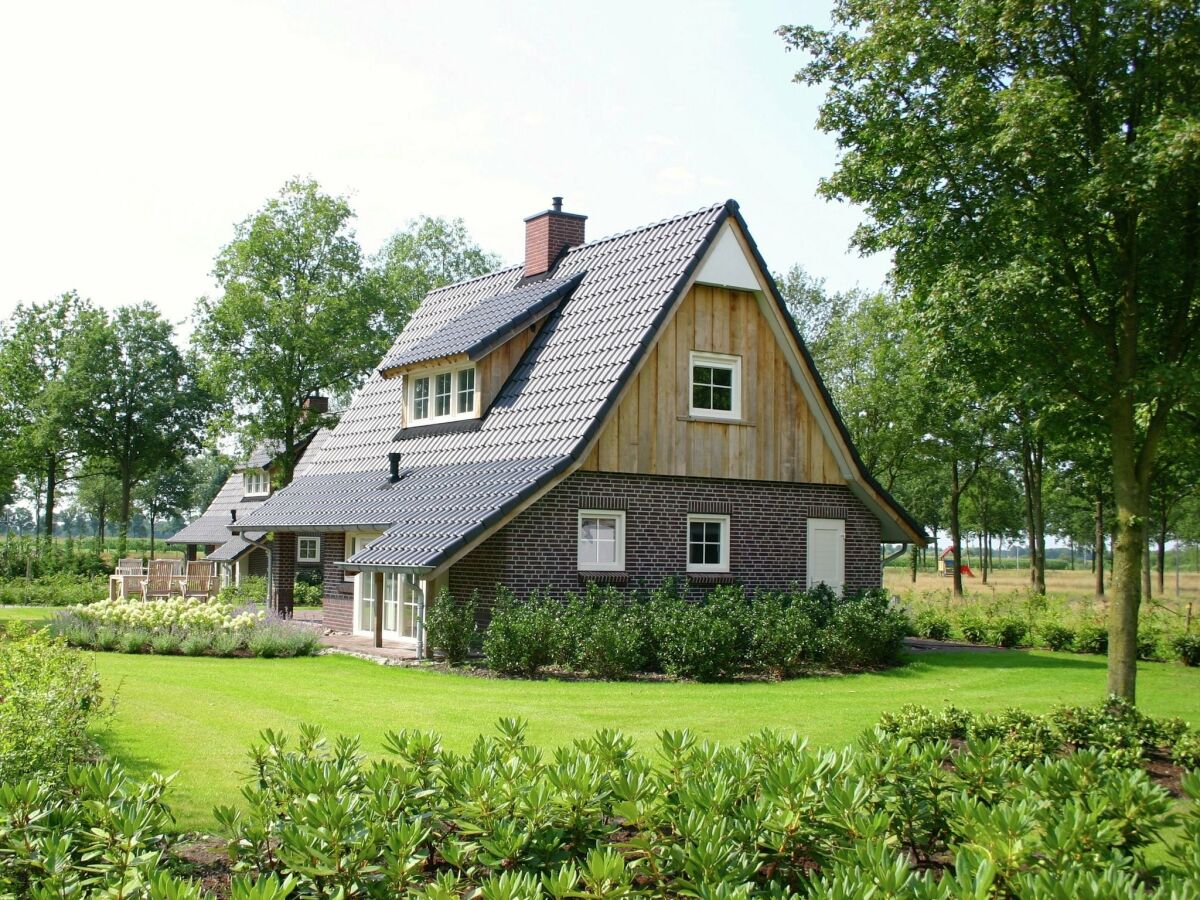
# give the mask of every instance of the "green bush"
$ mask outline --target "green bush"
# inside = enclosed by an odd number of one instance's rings
[[[1172,758],[1180,766],[1189,769],[1200,770],[1200,731],[1184,733],[1177,739],[1172,748]]]
[[[1191,667],[1200,666],[1200,634],[1186,634],[1176,637],[1171,644],[1172,648],[1179,659],[1184,664]]]
[[[246,639],[244,635],[234,632],[219,632],[211,639],[211,647],[214,654],[221,657],[232,657],[244,648]]]
[[[263,658],[285,658],[314,655],[320,649],[320,642],[315,632],[305,627],[269,619],[248,633],[245,644],[246,648],[253,656]]]
[[[102,626],[95,629],[95,649],[107,652],[115,651],[118,647],[120,643],[120,635],[116,628],[106,626]]]
[[[671,676],[704,682],[728,679],[739,672],[744,662],[738,642],[738,627],[728,616],[699,605],[681,603],[675,611],[674,619],[660,652],[664,671]]]
[[[313,583],[297,579],[294,586],[293,603],[295,607],[321,607],[323,600],[323,584],[319,582]]]
[[[764,672],[778,679],[794,677],[811,668],[821,656],[820,633],[803,604],[794,602],[788,594],[771,593],[759,596],[750,608],[752,631],[747,659],[751,669]]]
[[[152,653],[165,655],[172,655],[179,652],[182,644],[182,638],[177,634],[168,631],[155,633],[151,636],[149,644]]]
[[[1062,624],[1053,623],[1045,626],[1041,630],[1042,640],[1049,649],[1056,651],[1070,650],[1074,647],[1076,640],[1076,635],[1074,630]]]
[[[63,606],[93,603],[106,597],[108,592],[108,580],[106,575],[85,575],[66,573],[55,573],[28,580],[19,577],[0,580],[0,605]]]
[[[442,588],[432,604],[427,606],[425,619],[426,639],[431,651],[442,656],[449,664],[456,665],[466,661],[475,642],[477,593],[464,603],[456,602],[447,588]]]
[[[1020,646],[1025,642],[1029,632],[1027,622],[1014,618],[1003,618],[994,624],[992,632],[994,642],[1000,647],[1011,648]]]
[[[89,728],[104,711],[98,675],[83,656],[44,630],[30,633],[15,627],[0,644],[0,748],[0,782],[14,783],[26,778],[52,783],[63,778],[69,766],[82,762],[95,754],[96,749],[89,736]]]
[[[990,627],[983,617],[973,610],[969,610],[961,613],[959,617],[959,629],[965,639],[972,644],[983,644],[989,641],[990,633]]]
[[[559,662],[599,679],[616,680],[646,669],[646,624],[641,610],[627,600],[621,592],[612,587],[600,587],[590,583],[583,597],[568,595],[560,625]]]
[[[221,589],[216,598],[218,602],[231,606],[244,606],[252,604],[260,605],[265,603],[267,598],[267,583],[265,578],[260,576],[250,576],[241,580],[239,584],[228,584]]]
[[[909,623],[906,616],[899,610],[890,608],[886,594],[881,590],[867,591],[858,598],[847,601],[837,608],[825,632],[823,639],[824,658],[834,666],[840,668],[854,668],[892,664],[898,661],[904,636],[908,633]]]
[[[536,593],[526,600],[519,600],[509,591],[501,586],[498,590],[497,598],[491,621],[483,639],[483,648],[489,667],[500,673],[532,677],[559,658],[559,634],[562,603]]]
[[[1103,655],[1107,653],[1108,641],[1108,631],[1105,626],[1093,624],[1081,625],[1077,630],[1074,647],[1077,652]]]
[[[952,636],[952,624],[950,618],[931,607],[920,611],[914,618],[914,631],[917,636],[933,640],[946,641]]]

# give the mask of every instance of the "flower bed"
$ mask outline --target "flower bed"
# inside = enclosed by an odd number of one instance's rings
[[[76,606],[59,614],[52,623],[53,630],[72,645],[96,650],[141,653],[230,656],[284,657],[314,655],[320,648],[319,640],[312,630],[274,618],[255,608],[193,598],[172,598],[164,601],[108,600],[85,606]]]

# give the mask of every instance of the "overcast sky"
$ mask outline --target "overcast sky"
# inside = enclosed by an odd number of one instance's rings
[[[22,301],[39,301],[71,288],[108,307],[150,299],[178,323],[190,316],[196,297],[212,291],[211,261],[234,227],[294,175],[313,176],[328,190],[350,196],[360,242],[372,253],[390,233],[418,214],[461,216],[480,243],[513,263],[523,254],[523,217],[546,207],[553,194],[565,195],[567,210],[589,214],[588,235],[599,237],[731,197],[737,199],[768,262],[777,271],[797,262],[838,289],[882,284],[886,258],[861,259],[847,245],[859,213],[815,197],[818,181],[836,161],[833,140],[814,128],[819,93],[790,82],[800,61],[773,32],[780,23],[825,22],[828,4],[759,2],[452,3],[448,2],[204,2],[195,3],[9,3],[0,11],[0,173],[4,180],[0,243],[0,317]]]

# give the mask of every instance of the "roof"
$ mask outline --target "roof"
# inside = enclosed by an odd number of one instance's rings
[[[533,323],[553,309],[582,280],[582,272],[571,277],[550,278],[532,282],[493,297],[480,298],[475,305],[418,341],[391,354],[385,359],[380,368],[385,371],[421,362],[463,354],[472,360],[482,358],[518,331]]]
[[[615,404],[621,388],[655,338],[723,224],[732,216],[744,227],[733,200],[569,249],[545,280],[522,284],[519,266],[436,290],[427,296],[385,358],[385,369],[447,353],[468,353],[548,301],[545,289],[552,283],[570,296],[553,311],[482,419],[465,428],[401,430],[406,378],[373,373],[304,473],[238,524],[263,530],[371,527],[386,532],[347,561],[348,565],[433,569],[501,521],[514,507],[577,463]],[[404,478],[388,482],[388,453],[399,452]]]
[[[211,553],[206,555],[205,559],[220,562],[231,562],[237,559],[244,553],[253,547],[252,543],[240,536],[232,536]],[[251,538],[258,541],[261,535]]]
[[[245,469],[261,467],[251,464],[253,460],[271,451],[264,445],[256,448],[246,463],[235,467],[225,483],[201,515],[179,531],[166,539],[166,543],[178,544],[221,545],[230,540],[231,534],[227,527],[232,521],[230,512],[236,510],[239,522],[261,506],[267,498],[244,498],[244,481],[242,473]],[[305,466],[330,432],[323,430],[306,436],[303,443],[304,448],[297,467],[297,473]],[[251,540],[260,540],[266,531],[256,531],[245,534]],[[274,453],[268,460],[276,458],[279,453]],[[214,559],[216,555],[210,554],[207,558]]]

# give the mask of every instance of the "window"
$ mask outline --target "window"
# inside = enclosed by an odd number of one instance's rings
[[[435,381],[434,407],[435,407],[434,415],[438,418],[449,417],[451,410],[451,396],[452,374],[448,372],[437,375]]]
[[[693,352],[690,354],[691,386],[690,415],[704,418],[741,419],[741,357],[707,353]]]
[[[460,369],[436,371],[410,378],[409,398],[410,420],[412,424],[424,424],[468,418],[476,416],[475,366],[468,366]]]
[[[321,556],[321,541],[320,537],[314,536],[301,536],[297,538],[297,562],[302,563],[319,563]]]
[[[265,471],[260,469],[255,470],[249,470],[244,473],[244,496],[263,496],[269,494],[270,490],[270,483]]]
[[[474,368],[459,370],[457,390],[458,394],[457,413],[462,414],[473,413],[475,404],[474,395],[475,372]]]
[[[412,418],[416,420],[422,420],[429,417],[429,377],[422,377],[414,380],[413,387]]]
[[[688,551],[687,572],[729,572],[729,515],[688,515]]]
[[[580,510],[578,522],[578,569],[582,571],[595,571],[599,570],[620,571],[624,569],[625,513],[618,511]]]

